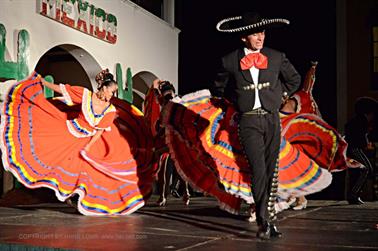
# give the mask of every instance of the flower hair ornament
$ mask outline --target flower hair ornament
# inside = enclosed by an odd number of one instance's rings
[[[95,79],[98,85],[98,89],[102,88],[105,85],[110,82],[114,82],[114,78],[112,74],[109,72],[108,68],[107,68],[103,70],[96,75]]]

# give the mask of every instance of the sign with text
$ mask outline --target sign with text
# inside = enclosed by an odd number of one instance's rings
[[[115,15],[108,13],[103,9],[95,6],[87,1],[81,0],[37,0],[39,8],[38,12],[42,15],[57,21],[75,29],[97,38],[110,43],[115,44],[117,40],[117,19]]]

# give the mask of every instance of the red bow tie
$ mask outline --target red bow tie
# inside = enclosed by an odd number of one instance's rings
[[[267,57],[264,55],[260,53],[250,53],[242,58],[240,62],[241,69],[244,70],[250,69],[250,68],[254,66],[259,69],[266,69],[268,64]]]

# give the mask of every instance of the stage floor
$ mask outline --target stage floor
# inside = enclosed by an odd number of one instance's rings
[[[72,208],[62,203],[48,203],[28,206],[8,207],[0,207],[0,250],[49,250],[55,248],[67,250],[191,250],[199,251],[204,250],[293,250],[378,250],[378,202],[367,202],[362,206],[349,205],[344,201],[337,201],[311,200],[305,210],[299,211],[288,210],[279,214],[279,228],[284,234],[283,238],[277,240],[261,241],[255,237],[257,228],[256,223],[250,223],[245,220],[245,216],[234,216],[218,209],[216,201],[212,198],[206,197],[193,197],[189,206],[184,206],[180,199],[170,199],[166,207],[160,208],[155,205],[156,197],[152,197],[150,201],[146,206],[129,216],[109,217],[96,217],[82,216]]]

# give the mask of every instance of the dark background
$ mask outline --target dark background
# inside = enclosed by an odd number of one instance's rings
[[[241,15],[244,11],[257,11],[265,18],[284,18],[290,20],[290,25],[285,27],[266,30],[265,46],[273,48],[284,52],[300,74],[303,81],[312,61],[318,61],[315,84],[313,94],[325,121],[336,127],[337,122],[336,93],[336,1],[299,1],[295,0],[283,1],[268,0],[262,1],[231,0],[207,1],[191,0],[176,0],[176,25],[181,31],[179,37],[179,95],[210,87],[213,81],[217,66],[221,57],[241,45],[240,39],[235,35],[218,32],[215,27],[218,22],[224,18]],[[318,193],[308,196],[309,199],[344,199],[345,193],[345,178],[346,172],[333,173],[333,182],[328,188]]]
[[[336,113],[336,1],[300,1],[296,0],[282,1],[264,0],[266,1],[236,0],[202,1],[197,0],[176,0],[176,25],[181,31],[179,37],[179,95],[210,87],[214,78],[215,71],[221,57],[241,45],[240,39],[235,35],[218,32],[215,27],[217,23],[224,18],[241,15],[244,11],[257,11],[265,18],[285,18],[291,22],[289,26],[271,29],[266,31],[265,46],[273,48],[284,52],[300,74],[303,80],[307,71],[310,67],[310,61],[319,61],[316,76],[316,81],[313,93],[324,119],[335,127],[337,119]]]

